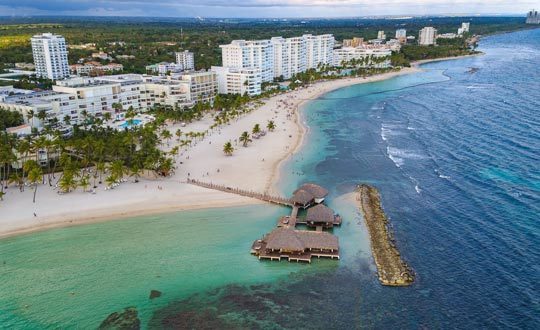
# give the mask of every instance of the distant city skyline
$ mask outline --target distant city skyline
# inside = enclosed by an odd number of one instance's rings
[[[387,16],[403,15],[407,16],[426,15],[478,15],[525,14],[533,8],[540,9],[540,1],[536,0],[468,0],[383,0],[379,1],[369,0],[317,0],[313,1],[303,0],[241,0],[237,1],[223,0],[158,0],[151,2],[140,0],[0,0],[0,16],[21,16],[44,15],[79,16],[120,16],[187,17],[254,18],[337,17]]]

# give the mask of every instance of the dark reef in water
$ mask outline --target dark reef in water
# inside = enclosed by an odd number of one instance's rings
[[[151,298],[151,300],[156,298],[161,297],[162,293],[161,291],[155,290],[151,290],[149,297],[150,300]]]
[[[194,295],[183,300],[172,303],[168,306],[155,312],[147,327],[152,328],[235,329],[355,329],[371,325],[362,323],[362,298],[362,293],[359,283],[366,280],[371,281],[370,287],[380,290],[386,289],[378,285],[375,277],[367,262],[359,262],[360,271],[341,268],[331,271],[308,275],[292,275],[286,279],[276,283],[246,286],[236,285],[229,285],[207,292]],[[387,311],[378,312],[366,311],[373,318],[388,318]]]
[[[140,320],[138,317],[138,310],[134,307],[128,307],[122,312],[116,312],[112,313],[100,324],[99,329],[113,329],[132,330],[136,330],[140,329]]]

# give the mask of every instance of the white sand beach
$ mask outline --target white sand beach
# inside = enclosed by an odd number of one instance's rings
[[[320,82],[308,87],[263,100],[264,105],[244,116],[214,131],[182,154],[177,156],[177,170],[172,177],[152,180],[142,179],[136,184],[132,179],[111,190],[105,190],[105,185],[100,185],[93,194],[79,190],[63,195],[58,195],[54,189],[47,184],[38,186],[36,203],[32,202],[33,188],[27,187],[23,193],[13,186],[9,188],[3,202],[0,202],[0,237],[4,237],[42,229],[149,214],[192,209],[235,206],[262,203],[255,200],[231,194],[201,188],[185,183],[188,177],[194,179],[262,192],[266,191],[277,194],[273,184],[277,179],[281,163],[301,146],[303,135],[306,129],[298,119],[298,110],[305,101],[314,99],[329,91],[351,85],[378,81],[401,75],[421,71],[417,66],[399,71],[363,78],[352,78]],[[246,147],[234,143],[243,131],[251,132],[252,127],[258,123],[264,128],[269,120],[273,120],[277,127],[274,132],[269,132],[263,137],[256,139]],[[178,127],[184,132],[206,130],[213,122],[211,117],[207,116],[202,120],[183,127],[171,125],[168,129],[174,133]],[[227,156],[222,152],[223,144],[230,140],[235,149],[233,156]],[[174,138],[170,143],[170,148],[177,142]]]

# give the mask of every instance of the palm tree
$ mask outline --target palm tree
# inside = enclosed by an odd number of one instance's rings
[[[86,192],[88,188],[90,185],[90,179],[89,175],[85,174],[80,178],[78,185],[82,187],[83,188],[83,192]]]
[[[112,119],[112,116],[110,112],[105,112],[103,115],[103,119],[108,122],[109,121]]]
[[[35,112],[33,110],[29,110],[26,115],[27,119],[31,122],[31,126],[33,129],[33,119],[35,115]]]
[[[274,131],[274,130],[276,127],[275,123],[273,122],[275,121],[270,120],[269,122],[268,120],[267,129],[270,131]]]
[[[223,151],[227,156],[231,156],[232,155],[234,151],[234,147],[233,147],[231,142],[229,140],[228,142],[224,144]]]
[[[117,179],[112,173],[111,175],[107,176],[106,180],[105,178],[105,182],[106,182],[108,187],[111,187],[116,183]]]
[[[62,192],[67,193],[71,191],[76,189],[78,185],[74,175],[73,170],[69,169],[64,171],[61,179],[59,180],[58,185]]]
[[[122,160],[117,160],[110,164],[109,170],[112,176],[116,177],[118,179],[122,179],[125,173],[125,169],[124,164]]]
[[[257,135],[255,134],[259,134],[261,131],[260,126],[259,124],[255,124],[252,130],[252,134]]]
[[[141,173],[141,169],[138,164],[134,163],[130,168],[130,176],[135,178],[134,181],[135,183],[139,182],[140,175]]]
[[[182,132],[180,129],[177,129],[175,133],[176,137],[177,137],[177,141],[180,141],[180,139],[183,133]]]
[[[166,141],[167,139],[167,145],[169,145],[169,141],[172,137],[172,134],[167,130],[163,130],[161,134],[161,137],[165,139]]]
[[[33,203],[35,203],[36,198],[37,188],[39,183],[42,179],[43,173],[40,167],[36,164],[31,167],[31,168],[28,172],[28,179],[30,183],[34,185]]]
[[[253,141],[251,139],[251,138],[248,132],[246,131],[244,131],[241,136],[240,135],[239,141],[242,142],[244,147],[247,147],[248,143]]]

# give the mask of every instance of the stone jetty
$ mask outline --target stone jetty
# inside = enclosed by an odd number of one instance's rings
[[[376,188],[368,185],[359,185],[356,190],[357,198],[369,232],[371,243],[372,252],[378,271],[378,276],[381,284],[389,286],[406,286],[411,285],[414,280],[414,273],[410,267],[403,261],[395,243],[393,236],[388,227],[389,223],[382,208],[379,193]]]

